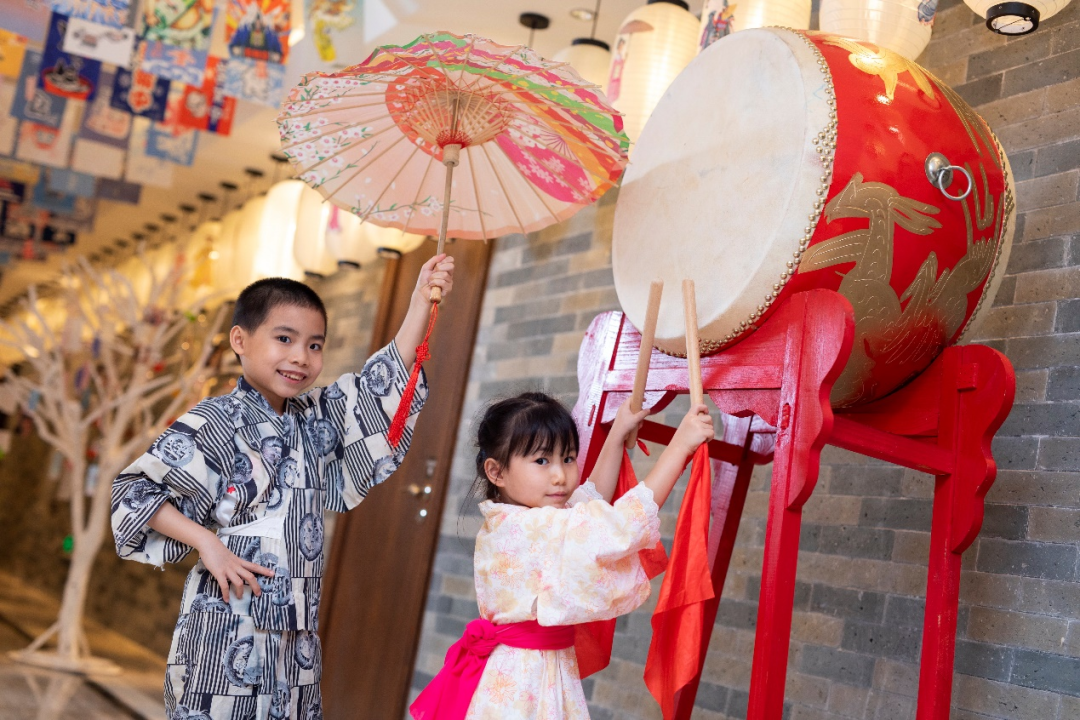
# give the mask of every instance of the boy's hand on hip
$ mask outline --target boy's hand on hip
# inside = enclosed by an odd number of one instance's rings
[[[218,537],[213,536],[212,540],[208,540],[203,547],[199,548],[200,558],[207,569],[219,584],[223,599],[228,600],[231,585],[238,600],[243,596],[245,582],[250,586],[255,596],[260,596],[262,592],[255,574],[273,577],[275,571],[237,557]]]
[[[453,284],[454,258],[445,254],[439,254],[431,258],[422,266],[416,286],[416,295],[425,303],[430,303],[431,288],[436,287],[440,288],[443,298],[451,292]]]

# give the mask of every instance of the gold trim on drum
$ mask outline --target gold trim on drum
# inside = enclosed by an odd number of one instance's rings
[[[800,38],[814,53],[824,81],[829,121],[812,141],[816,151],[821,157],[823,169],[812,212],[808,213],[808,222],[804,229],[804,234],[798,244],[798,248],[786,263],[786,267],[773,287],[773,292],[768,293],[748,319],[739,322],[739,329],[727,334],[723,340],[700,340],[700,350],[702,354],[714,353],[738,341],[759,327],[759,323],[780,294],[790,279],[794,276],[816,230],[816,226],[824,209],[825,199],[831,184],[836,147],[838,121],[835,89],[831,72],[827,62],[820,50],[809,38],[806,33],[788,28],[773,28],[790,32]],[[667,353],[685,358],[684,353]]]

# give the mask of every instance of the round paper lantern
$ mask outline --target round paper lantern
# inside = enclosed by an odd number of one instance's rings
[[[375,248],[380,256],[387,257],[400,257],[418,248],[427,240],[427,236],[408,233],[404,233],[396,228],[385,228],[369,223],[362,223],[364,236],[371,247]]]
[[[701,16],[699,43],[701,49],[734,32],[747,29],[774,26],[785,27],[793,29],[809,29],[811,16],[811,0],[705,0]]]
[[[242,206],[234,240],[234,250],[231,264],[231,284],[234,289],[241,290],[256,279],[254,265],[259,246],[259,235],[267,198],[264,194],[250,199]]]
[[[1022,2],[1000,2],[1000,0],[964,0],[966,5],[986,21],[986,26],[993,31],[1005,35],[1022,35],[1032,32],[1038,28],[1039,23],[1058,13],[1068,4],[1070,0],[1026,0]]]
[[[212,286],[217,292],[230,293],[238,290],[238,281],[234,273],[234,261],[238,239],[238,232],[243,214],[242,209],[234,209],[225,215],[221,222],[221,228],[215,248],[217,255],[211,266]]]
[[[330,204],[325,203],[325,234],[327,248],[339,266],[357,268],[378,259],[378,248],[367,238],[366,227],[357,216]]]
[[[323,201],[321,194],[305,185],[300,195],[295,235],[293,240],[294,259],[306,274],[323,277],[333,274],[338,268],[337,260],[327,245],[327,224],[331,213],[329,207],[337,207]]]
[[[819,16],[819,23],[821,31],[869,42],[915,61],[929,43],[936,4],[933,0],[822,0]]]
[[[271,187],[266,196],[259,225],[256,252],[254,259],[254,279],[273,277],[282,277],[298,280],[303,280],[304,270],[296,263],[293,248],[296,233],[301,194],[307,186],[303,181],[293,179],[280,182]]]
[[[698,21],[687,9],[688,5],[680,0],[649,0],[648,4],[633,11],[621,25],[613,47],[606,93],[613,106],[623,113],[624,130],[632,142],[636,141],[650,114],[672,81],[694,57],[698,50]]]
[[[556,61],[568,63],[582,78],[603,88],[607,83],[611,61],[611,54],[609,45],[602,41],[591,38],[575,38],[569,47],[563,49],[552,58]]]
[[[213,265],[220,257],[219,246],[222,228],[222,223],[218,221],[206,221],[199,225],[192,233],[187,244],[187,255],[191,268],[189,285],[194,289],[203,288],[209,288],[213,286]]]

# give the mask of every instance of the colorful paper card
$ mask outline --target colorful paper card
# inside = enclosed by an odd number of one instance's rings
[[[27,37],[31,43],[41,43],[45,38],[49,23],[50,9],[48,2],[44,0],[20,0],[16,2],[4,1],[3,6],[3,12],[0,12],[0,28]]]
[[[133,123],[126,162],[125,179],[129,182],[165,188],[171,187],[173,180],[173,164],[164,160],[148,156],[145,151],[150,122],[145,118],[136,118]]]
[[[70,194],[77,197],[95,197],[96,178],[91,175],[69,170],[57,169],[51,169],[46,174],[48,181],[48,189],[54,192]]]
[[[16,92],[16,83],[9,81],[0,81],[0,154],[9,156],[13,153],[18,131],[19,121],[16,117],[10,117]]]
[[[49,180],[50,172],[46,171],[33,189],[32,198],[32,204],[38,209],[61,214],[69,214],[74,212],[76,196],[70,193],[60,192],[51,189]]]
[[[49,29],[44,48],[39,75],[39,87],[48,93],[69,99],[80,100],[92,100],[97,88],[101,67],[100,61],[85,58],[65,52],[63,46],[68,24],[68,17],[55,13],[51,17]]]
[[[6,178],[0,178],[0,201],[11,202],[23,202],[26,197],[26,184]]]
[[[226,62],[223,87],[225,95],[247,100],[277,108],[280,104],[285,91],[284,85],[285,71],[284,66],[268,62],[241,58],[232,58]]]
[[[27,49],[28,39],[24,36],[15,33],[0,29],[0,76],[14,79],[18,77],[23,64],[23,59]]]
[[[0,206],[0,235],[9,240],[20,241],[33,240],[37,236],[38,228],[44,225],[47,216],[47,212],[35,208],[28,203],[3,202]]]
[[[305,46],[310,45],[317,49],[318,59],[325,63],[333,63],[339,60],[339,50],[343,49],[347,51],[363,46],[366,41],[363,35],[363,3],[355,0],[306,0],[305,5],[307,18],[305,38],[301,41]],[[306,63],[303,67],[309,67],[311,63]]]
[[[228,136],[230,133],[236,106],[236,99],[225,95],[223,71],[226,62],[211,56],[208,61],[202,86],[184,85],[181,98],[176,108],[176,123],[180,126]]]
[[[289,35],[291,30],[290,11],[291,0],[228,0],[226,12],[226,26],[225,35],[231,57],[263,61],[282,64],[287,60]]]
[[[28,50],[25,55],[24,62],[17,84],[16,91],[11,110],[11,115],[22,120],[52,127],[59,127],[63,116],[66,103],[66,99],[38,90],[38,76],[41,66],[42,54],[35,50]]]
[[[171,102],[165,123],[151,123],[147,133],[146,154],[151,157],[159,158],[179,165],[190,166],[193,162],[196,150],[198,134],[195,130],[178,126],[175,121],[176,109],[182,97],[178,94]]]
[[[64,41],[63,50],[68,53],[124,67],[130,67],[135,40],[135,31],[130,28],[116,28],[72,17],[68,22],[68,26]]]
[[[68,104],[60,128],[53,128],[35,123],[23,121],[20,125],[19,135],[16,145],[16,157],[22,160],[52,167],[67,168],[78,112],[78,108],[73,104]]]
[[[96,190],[98,199],[108,200],[127,204],[138,205],[141,197],[141,185],[121,180],[107,179],[103,178],[98,181]]]
[[[125,111],[131,114],[159,121],[164,119],[170,85],[170,81],[152,75],[140,70],[130,71],[119,67],[114,80],[110,102],[112,107]]]
[[[31,163],[23,162],[8,158],[0,158],[0,178],[4,178],[22,183],[26,185],[32,185],[36,183],[40,174],[41,168]]]
[[[113,107],[111,102],[114,79],[113,74],[103,72],[101,78],[101,89],[93,101],[87,104],[84,110],[82,124],[78,133],[80,138],[116,147],[122,149],[126,149],[130,132],[132,116],[130,112]]]
[[[82,19],[116,28],[121,28],[129,25],[130,17],[130,0],[49,0],[53,11],[74,18]]]
[[[140,53],[140,68],[157,76],[197,86],[202,83],[208,55],[214,18],[214,0],[147,0],[144,6],[142,37],[144,41]]]
[[[81,138],[77,138],[74,144],[70,164],[72,170],[99,178],[119,179],[123,177],[126,148],[120,148],[95,141]]]

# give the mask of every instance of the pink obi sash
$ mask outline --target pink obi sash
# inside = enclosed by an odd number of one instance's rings
[[[469,622],[461,639],[448,649],[443,667],[409,708],[414,720],[464,720],[491,653],[499,645],[538,650],[558,650],[573,647],[575,638],[575,626],[541,626],[534,620],[496,626],[486,619],[479,619]]]

